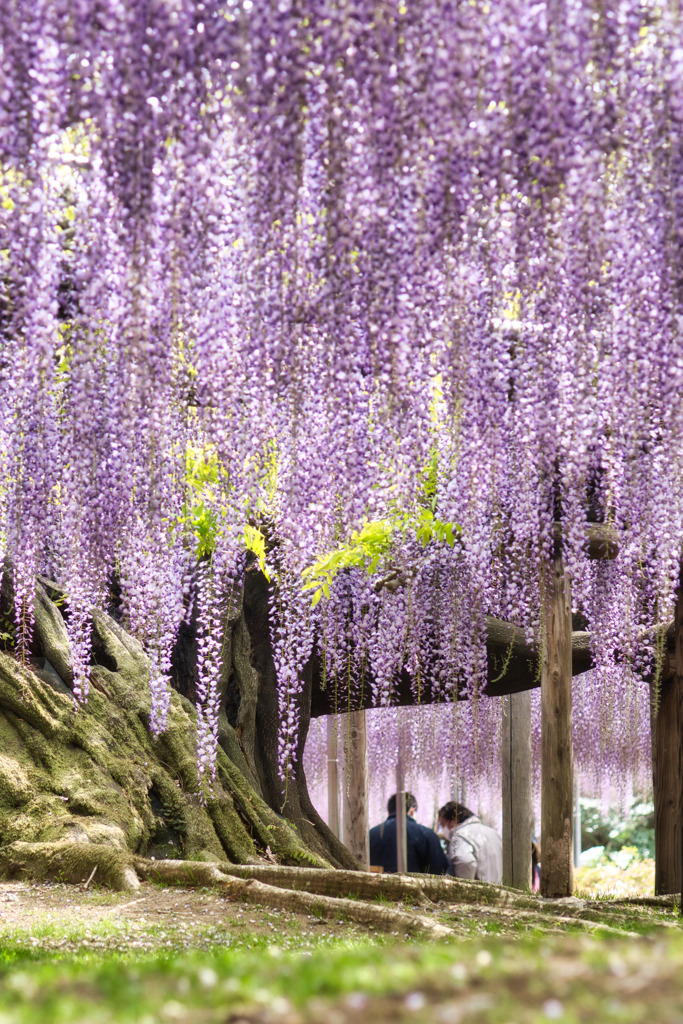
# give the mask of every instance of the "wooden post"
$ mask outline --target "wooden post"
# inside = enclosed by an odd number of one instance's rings
[[[366,712],[361,710],[342,715],[343,765],[343,842],[358,861],[361,868],[369,870],[368,779]]]
[[[681,874],[679,862],[679,850],[682,836],[680,807],[681,773],[681,740],[683,724],[683,688],[679,679],[675,676],[663,684],[658,694],[653,694],[652,751],[653,773],[653,788],[655,815],[655,894],[660,895],[681,892]]]
[[[573,890],[572,826],[573,802],[572,673],[572,631],[570,582],[565,574],[561,553],[558,545],[542,603],[545,619],[541,685],[542,748],[541,851],[541,869],[540,892],[544,897],[562,897],[571,895]]]
[[[680,892],[679,914],[683,915],[683,831],[681,824],[683,817],[683,730],[681,724],[683,717],[681,710],[682,703],[680,696],[683,691],[683,579],[679,570],[679,584],[676,594],[675,623],[674,628],[675,651],[674,655],[675,663],[674,683],[679,697],[678,706],[677,725],[678,749],[677,776],[679,785],[678,802],[678,848],[679,854],[678,865],[679,869],[676,892]]]
[[[338,723],[336,715],[328,715],[327,720],[327,762],[328,774],[327,778],[328,786],[328,826],[337,838],[341,838],[340,821],[339,778],[338,729]]]
[[[397,873],[407,873],[407,836],[404,759],[403,740],[403,733],[399,725],[399,732],[396,773],[396,831],[397,853]]]
[[[530,691],[508,695],[504,699],[502,772],[503,829],[503,884],[520,889],[529,889],[531,885],[531,845],[533,822],[532,798],[531,697]]]
[[[574,791],[574,806],[573,829],[573,858],[574,866],[578,867],[580,863],[581,851],[581,818],[580,787],[578,778],[575,774]]]
[[[655,893],[661,895],[681,892],[683,873],[681,862],[683,851],[683,784],[683,590],[678,589],[675,614],[675,646],[673,678],[667,681],[656,691],[653,683],[652,743],[653,783],[655,811]]]

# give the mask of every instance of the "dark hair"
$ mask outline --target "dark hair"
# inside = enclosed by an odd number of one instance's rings
[[[417,810],[418,805],[415,797],[411,793],[407,792],[405,794],[406,810],[407,815],[411,809]],[[396,815],[396,805],[397,799],[395,793],[388,799],[387,809],[389,816]]]
[[[438,818],[445,817],[448,822],[455,820],[458,825],[473,815],[473,812],[460,803],[453,801],[449,801],[438,811]]]

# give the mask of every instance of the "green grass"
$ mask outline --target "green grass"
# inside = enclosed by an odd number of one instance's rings
[[[177,917],[191,896],[181,896],[167,919],[118,916],[114,903],[127,897],[106,898],[56,887],[32,890],[33,908],[50,910],[50,899],[61,900],[62,924],[47,920],[42,913],[13,928],[0,926],[0,1024],[222,1024],[234,1020],[291,1024],[326,1024],[336,1016],[339,1024],[447,1023],[478,1024],[546,1024],[551,1018],[570,1024],[683,1020],[683,932],[674,909],[612,905],[606,900],[593,901],[581,911],[593,921],[638,934],[637,939],[586,931],[578,920],[549,931],[547,907],[539,906],[543,918],[503,916],[493,907],[441,907],[439,918],[457,928],[460,934],[449,941],[405,940],[363,934],[358,927],[320,922],[314,914],[300,915],[253,906],[226,904],[226,915],[201,920],[203,903],[196,892],[187,918]],[[70,908],[91,902],[90,917],[77,919]]]
[[[271,920],[274,931],[269,935],[254,935],[247,921],[233,921],[224,926],[201,924],[188,928],[165,924],[150,924],[125,920],[102,922],[85,926],[81,923],[68,926],[46,923],[26,929],[0,928],[0,972],[8,966],[30,962],[68,961],[75,964],[82,960],[89,962],[102,956],[124,963],[164,957],[177,956],[190,951],[212,953],[217,950],[268,950],[276,947],[283,952],[306,952],[319,945],[330,945],[335,940],[327,934],[319,936],[291,921],[283,925],[281,919],[261,909],[258,913],[262,923]]]
[[[357,949],[343,941],[335,947],[312,953],[287,953],[275,944],[259,943],[259,948],[220,949],[214,952],[160,953],[139,956],[132,951],[104,954],[90,951],[80,956],[52,958],[15,948],[9,964],[0,967],[0,1023],[53,1021],[57,1024],[87,1019],[128,1022],[156,1014],[170,1001],[192,1008],[192,1012],[224,1012],[227,1006],[266,1005],[286,999],[299,1006],[313,995],[331,996],[357,989],[359,984],[371,992],[381,992],[390,979],[378,969],[384,959],[384,946],[366,943]],[[98,1008],[96,1018],[86,1017],[95,1004]],[[394,969],[391,978],[402,975]]]
[[[639,950],[632,942],[528,936],[510,943],[508,938],[474,942],[400,944],[377,940],[344,941],[310,952],[284,953],[278,946],[143,957],[91,954],[72,960],[17,960],[0,971],[0,1024],[73,1024],[86,1020],[91,1024],[154,1024],[162,1020],[223,1022],[239,1010],[268,1010],[274,1020],[293,1009],[319,1006],[319,1019],[325,1019],[325,1008],[353,998],[357,1007],[364,1001],[379,1007],[377,1020],[385,1020],[386,1001],[391,999],[391,1014],[397,1014],[413,1000],[412,1021],[428,1020],[433,1004],[470,1006],[472,1014],[456,1018],[469,1021],[546,1021],[561,1010],[560,1019],[568,1024],[586,1021],[639,1021],[645,1005],[640,997],[624,1001],[622,977],[632,980],[640,970],[644,983],[656,981],[654,970],[665,964],[668,973],[651,997],[651,1019],[675,1019],[657,1014],[658,1000],[671,997],[670,982],[683,965],[683,934],[677,930],[665,936],[665,944],[644,942]],[[675,989],[670,1009],[683,1005]],[[572,971],[557,969],[560,958]],[[420,1014],[420,999],[429,1003]]]
[[[298,1008],[315,998],[334,1001],[353,993],[373,997],[410,989],[434,972],[449,972],[456,958],[453,944],[399,945],[382,940],[340,941],[331,947],[303,953],[285,953],[277,945],[247,950],[223,950],[212,953],[187,953],[181,956],[157,955],[141,959],[130,954],[104,956],[93,953],[68,961],[17,959],[0,973],[0,1023],[52,1021],[63,1024],[84,1020],[135,1022],[158,1012],[170,1001],[187,1008],[187,1013],[222,1013],[224,1021],[227,1008],[245,1006],[283,1006],[285,1001]],[[469,957],[476,966],[477,949],[468,950]],[[96,1017],[86,1018],[95,1003],[98,1008]],[[462,964],[463,954],[459,949],[456,960]]]

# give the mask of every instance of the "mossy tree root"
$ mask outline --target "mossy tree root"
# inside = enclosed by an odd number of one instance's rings
[[[645,906],[666,909],[680,906],[680,894],[673,894],[669,895],[649,896],[614,897],[610,899],[610,905],[627,906]]]
[[[396,901],[409,900],[421,903],[440,902],[535,908],[539,905],[537,897],[487,883],[441,876],[396,874],[378,874],[356,871],[293,868],[272,864],[220,865],[220,871],[237,877],[258,879],[268,884],[325,895]]]
[[[535,910],[528,910],[517,907],[513,908],[496,908],[496,913],[502,917],[508,917],[518,921],[526,920],[535,928],[543,928],[547,926],[549,930],[555,929],[558,925],[567,926],[579,926],[590,932],[602,932],[622,938],[643,938],[637,933],[613,926],[605,922],[591,920],[578,911],[574,914],[556,913],[551,906],[548,913],[543,913],[540,906]]]
[[[130,854],[103,844],[62,842],[44,843],[34,843],[17,841],[0,849],[0,875],[7,878],[20,878],[35,881],[61,881],[74,884],[86,883],[90,880],[118,891],[136,890],[141,887]]]
[[[381,931],[402,934],[427,934],[433,938],[444,938],[455,934],[453,929],[425,914],[407,911],[376,901],[406,899],[422,906],[433,907],[432,898],[437,897],[439,902],[462,907],[460,914],[492,913],[500,917],[526,921],[545,930],[570,925],[627,938],[638,935],[602,920],[591,920],[580,901],[574,909],[563,902],[542,901],[492,886],[402,875],[374,876],[351,872],[289,868],[267,865],[244,866],[196,861],[150,860],[103,844],[62,842],[36,843],[18,841],[0,848],[0,877],[38,881],[53,880],[82,885],[93,882],[120,891],[138,890],[140,877],[168,885],[215,887],[230,899],[335,920],[341,920]],[[499,895],[498,901],[489,899],[491,888]]]
[[[334,897],[263,883],[254,878],[241,879],[229,874],[216,864],[195,864],[183,861],[149,861],[136,857],[135,864],[139,873],[150,880],[168,884],[191,885],[204,885],[219,889],[232,901],[240,901],[273,907],[283,910],[307,913],[327,919],[342,920],[386,932],[403,934],[428,934],[434,938],[444,938],[454,934],[452,929],[431,918],[377,903],[369,903],[356,899]]]

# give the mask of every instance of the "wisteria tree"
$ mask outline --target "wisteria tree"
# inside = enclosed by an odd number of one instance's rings
[[[238,793],[237,769],[257,780],[266,803],[303,822],[299,849],[348,865],[296,782],[311,687],[332,707],[391,704],[400,686],[414,702],[475,697],[508,670],[513,653],[532,675],[543,647],[544,595],[558,535],[575,607],[591,634],[586,657],[610,693],[660,674],[681,559],[683,442],[681,314],[683,43],[678,7],[662,2],[551,0],[547,3],[332,0],[227,3],[216,0],[38,0],[0,10],[0,539],[5,557],[2,677],[24,680],[10,712],[21,719],[38,671],[55,673],[78,702],[106,693],[123,660],[111,652],[118,623],[140,644],[139,709],[157,750],[180,728],[170,680],[196,703],[198,779],[184,764],[183,783],[213,806],[216,786]],[[610,527],[620,552],[608,562],[589,559],[587,521]],[[256,846],[224,850],[248,860],[276,826],[264,809]]]

